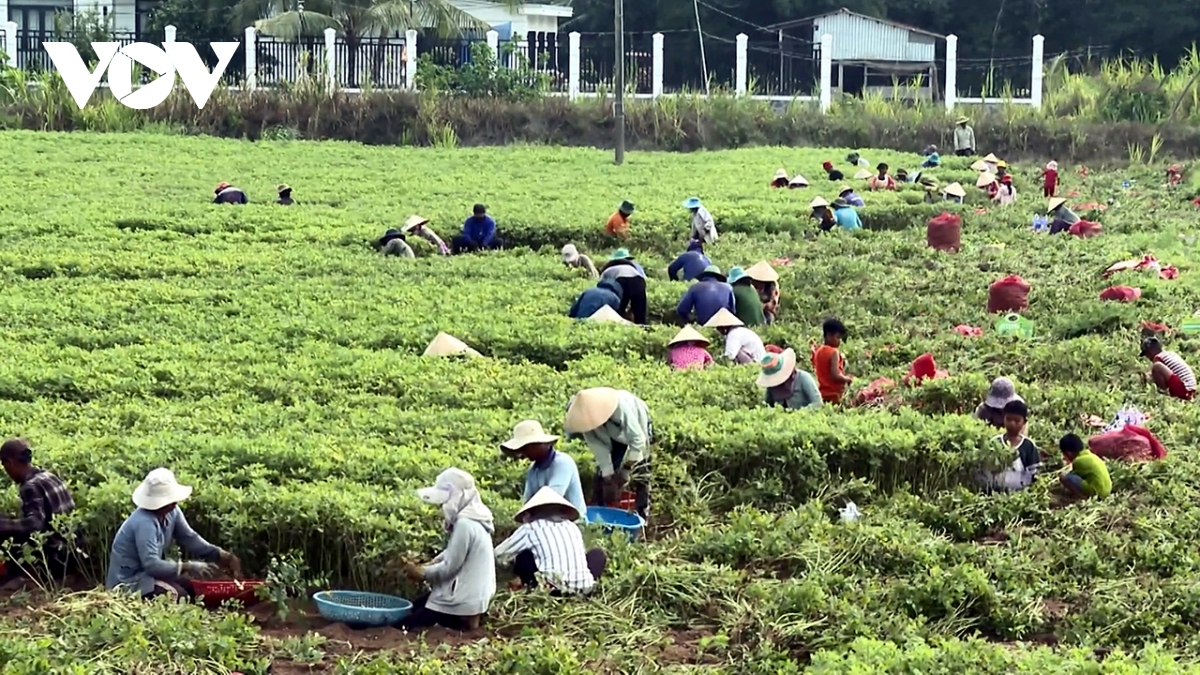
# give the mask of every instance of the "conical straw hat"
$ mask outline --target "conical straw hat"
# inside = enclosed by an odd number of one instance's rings
[[[1057,197],[1049,200],[1047,208],[1047,214],[1053,211],[1061,206],[1066,203],[1067,200],[1065,198]]]
[[[970,168],[978,172],[988,171],[990,168],[988,164],[982,160],[978,160],[971,164]]]
[[[581,390],[570,400],[564,423],[564,430],[570,434],[581,434],[594,430],[608,421],[616,411],[619,403],[617,389],[602,387]]]
[[[601,322],[609,322],[623,324],[632,324],[609,305],[604,305],[591,315],[587,320]]]
[[[949,185],[943,190],[944,194],[948,194],[954,196],[962,198],[966,196],[965,190],[961,184],[956,182]]]
[[[745,270],[745,275],[756,281],[767,283],[778,281],[779,277],[778,273],[774,270],[768,262],[764,261],[760,261]]]
[[[701,342],[706,345],[710,343],[708,339],[689,325],[681,329],[668,343],[669,346],[685,342]]]
[[[481,357],[480,353],[473,349],[457,338],[443,332],[439,332],[429,344],[423,354],[423,356],[448,356],[452,355],[465,354],[472,357]]]
[[[809,186],[809,181],[804,177],[800,174],[798,174],[789,181],[789,185],[796,185],[805,187]]]
[[[873,174],[869,171],[865,169],[860,169],[854,176],[855,179],[860,180],[870,179]]]
[[[547,485],[543,487],[523,505],[514,517],[517,522],[522,522],[522,516],[532,510],[544,506],[556,506],[568,510],[573,513],[572,520],[577,520],[580,515],[577,508],[563,497],[552,487]]]
[[[401,230],[407,233],[420,226],[428,223],[429,219],[419,215],[411,215],[406,221]]]
[[[989,186],[996,181],[996,175],[989,172],[982,172],[976,182],[976,186],[981,188]]]
[[[1000,161],[998,157],[991,153],[990,153],[982,159],[985,162],[996,164]]]
[[[822,196],[816,196],[810,203],[810,208],[817,208],[826,207],[830,205]]]
[[[780,179],[787,180],[788,176],[786,169],[781,168],[777,170],[774,176],[775,181]]]
[[[744,326],[743,322],[731,312],[722,307],[716,314],[711,317],[709,321],[702,327],[709,328],[734,327]]]

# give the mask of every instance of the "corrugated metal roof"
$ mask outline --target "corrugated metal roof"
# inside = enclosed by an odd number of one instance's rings
[[[832,61],[934,62],[936,38],[924,32],[918,32],[852,13],[837,13],[816,19],[813,24],[813,39],[818,42],[822,34],[830,34],[833,38]]]
[[[913,32],[940,39],[945,37],[926,30],[887,20],[858,13],[843,7],[837,11],[783,22],[766,26],[769,30],[784,30],[814,22],[820,19],[842,15],[848,15],[857,17],[889,27]]]

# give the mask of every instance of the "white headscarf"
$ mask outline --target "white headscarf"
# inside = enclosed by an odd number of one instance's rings
[[[465,518],[479,522],[490,532],[494,532],[493,514],[483,503],[471,475],[457,468],[450,468],[438,475],[433,487],[418,489],[417,494],[425,501],[442,507],[446,528],[450,530],[458,519]]]

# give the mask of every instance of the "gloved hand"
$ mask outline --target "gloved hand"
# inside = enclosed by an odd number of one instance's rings
[[[217,566],[210,563],[198,561],[192,561],[181,564],[181,574],[190,578],[197,579],[207,579],[212,577],[217,570]]]

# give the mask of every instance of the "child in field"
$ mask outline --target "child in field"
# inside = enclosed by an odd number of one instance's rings
[[[1073,499],[1101,498],[1106,497],[1111,493],[1112,482],[1104,460],[1092,453],[1084,444],[1081,438],[1074,434],[1067,434],[1060,439],[1059,446],[1065,461],[1071,464],[1070,472],[1060,474],[1060,484]]]
[[[1040,175],[1044,183],[1043,185],[1044,197],[1048,199],[1055,196],[1058,179],[1058,166],[1056,161],[1049,161]]]
[[[608,220],[605,227],[605,231],[608,236],[621,238],[623,239],[628,238],[629,220],[634,210],[634,205],[628,201],[623,201],[620,205],[618,209]]]
[[[845,360],[839,350],[841,341],[846,337],[847,331],[843,323],[837,319],[830,318],[823,323],[824,344],[813,350],[812,361],[817,377],[821,398],[828,403],[839,403],[848,385],[853,382],[853,378],[845,374]]]
[[[1164,350],[1158,338],[1150,337],[1142,342],[1142,355],[1150,359],[1153,365],[1149,375],[1159,390],[1181,400],[1191,400],[1194,396],[1197,383],[1195,375],[1189,365],[1175,352]]]
[[[1015,451],[1017,456],[1009,469],[986,476],[985,485],[990,490],[1011,492],[1023,490],[1031,485],[1036,477],[1041,463],[1041,452],[1037,447],[1024,433],[1027,424],[1028,410],[1026,404],[1019,400],[1012,400],[1003,407],[1003,422],[1005,431],[997,436],[996,440],[1008,448]]]
[[[896,190],[896,185],[895,180],[888,174],[889,166],[885,163],[880,163],[877,167],[877,175],[872,178],[869,183],[869,189],[873,191],[888,190]]]

